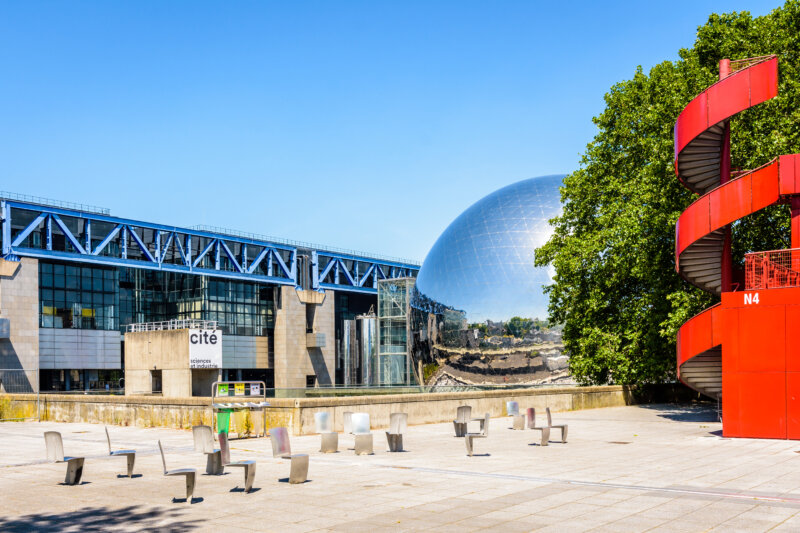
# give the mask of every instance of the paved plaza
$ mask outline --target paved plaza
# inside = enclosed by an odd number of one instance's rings
[[[569,423],[569,442],[561,445],[555,430],[547,447],[536,446],[538,432],[510,430],[510,418],[493,418],[489,438],[476,440],[476,456],[466,457],[464,441],[453,436],[453,424],[412,425],[405,437],[403,453],[387,453],[383,430],[374,430],[375,455],[354,456],[352,436],[340,436],[339,454],[319,454],[319,435],[292,438],[293,453],[310,453],[309,481],[301,485],[288,484],[289,462],[272,457],[270,441],[263,438],[231,441],[232,459],[257,459],[256,491],[245,495],[240,468],[220,476],[205,476],[205,456],[192,451],[191,431],[110,426],[113,446],[138,450],[134,479],[123,478],[125,459],[108,456],[103,426],[90,424],[0,423],[0,531],[62,530],[283,531],[521,531],[800,531],[800,443],[780,440],[723,439],[713,410],[702,407],[654,405],[554,413],[554,423]],[[81,486],[62,486],[66,465],[45,463],[44,430],[61,431],[66,454],[87,456]],[[164,442],[168,468],[193,467],[199,469],[194,504],[174,500],[184,496],[183,478],[164,478],[156,440]]]

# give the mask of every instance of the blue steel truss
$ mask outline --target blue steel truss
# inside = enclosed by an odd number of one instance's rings
[[[298,286],[298,248],[260,240],[130,220],[99,214],[10,200],[0,200],[0,221],[2,225],[2,257],[8,260],[17,260],[22,257],[64,260],[113,266],[160,270],[258,282]],[[313,289],[322,291],[326,288],[353,292],[376,293],[378,279],[415,276],[420,266],[312,250],[311,273]]]

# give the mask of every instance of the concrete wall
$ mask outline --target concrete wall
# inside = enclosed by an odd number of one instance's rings
[[[230,369],[237,369],[241,368],[250,369],[256,368],[263,369],[267,369],[271,368],[269,354],[269,345],[267,337],[242,336],[223,335],[222,340],[222,354],[223,368]]]
[[[334,383],[335,377],[335,350],[334,291],[326,291],[324,301],[320,304],[303,304],[293,287],[280,287],[280,306],[276,305],[274,337],[274,371],[276,388],[306,388],[306,375],[316,375],[317,383],[325,385]],[[326,333],[326,346],[321,348],[306,348],[306,305],[315,306],[313,327],[315,333]]]
[[[269,399],[270,405],[266,413],[266,427],[286,426],[295,435],[314,434],[314,413],[324,411],[332,413],[336,430],[341,432],[344,411],[369,412],[372,430],[387,427],[391,412],[407,412],[409,424],[452,422],[458,405],[472,405],[474,417],[488,412],[494,417],[505,416],[505,401],[518,400],[521,409],[532,407],[543,410],[546,406],[555,411],[560,411],[629,405],[635,403],[634,388],[619,386],[600,386],[464,392],[304,399]],[[210,424],[212,413],[209,399],[129,396],[96,396],[42,395],[42,419],[63,422],[86,422],[151,427],[155,426],[185,428],[197,423]],[[0,418],[36,415],[36,395],[0,395]],[[244,416],[241,412],[234,424],[242,430]]]
[[[62,329],[40,328],[39,333],[40,368],[45,369],[122,369],[121,350],[121,334],[117,331],[109,331],[74,329]]]
[[[19,370],[2,378],[4,383],[14,382],[24,390],[37,391],[39,386],[38,378],[36,370],[39,364],[39,292],[38,260],[30,258],[22,258],[17,269],[14,264],[3,260],[0,266],[0,316],[10,320],[10,338],[0,340],[0,369]],[[16,388],[17,393],[22,391]]]
[[[162,396],[166,398],[186,398],[192,396],[192,376],[189,367],[189,329],[177,330],[154,331],[126,333],[125,338],[125,385],[126,395],[135,395],[152,391],[152,370],[161,370],[162,388]]]

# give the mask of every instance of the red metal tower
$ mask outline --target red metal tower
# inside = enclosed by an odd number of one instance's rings
[[[676,270],[686,280],[705,291],[721,297],[721,301],[686,322],[679,331],[677,352],[678,376],[683,383],[708,396],[723,399],[723,432],[724,436],[800,439],[800,335],[792,335],[800,326],[800,155],[783,155],[757,169],[730,175],[730,117],[778,95],[778,64],[775,55],[737,61],[721,60],[720,80],[690,102],[678,117],[674,130],[675,170],[683,185],[701,196],[682,213],[676,225]],[[730,225],[737,220],[776,203],[790,203],[792,208],[792,249],[746,254],[744,273],[733,271],[730,247]]]

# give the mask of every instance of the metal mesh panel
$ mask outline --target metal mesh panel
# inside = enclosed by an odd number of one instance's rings
[[[745,290],[793,287],[800,287],[800,249],[793,249],[789,250],[782,250],[751,253],[745,255]]]

